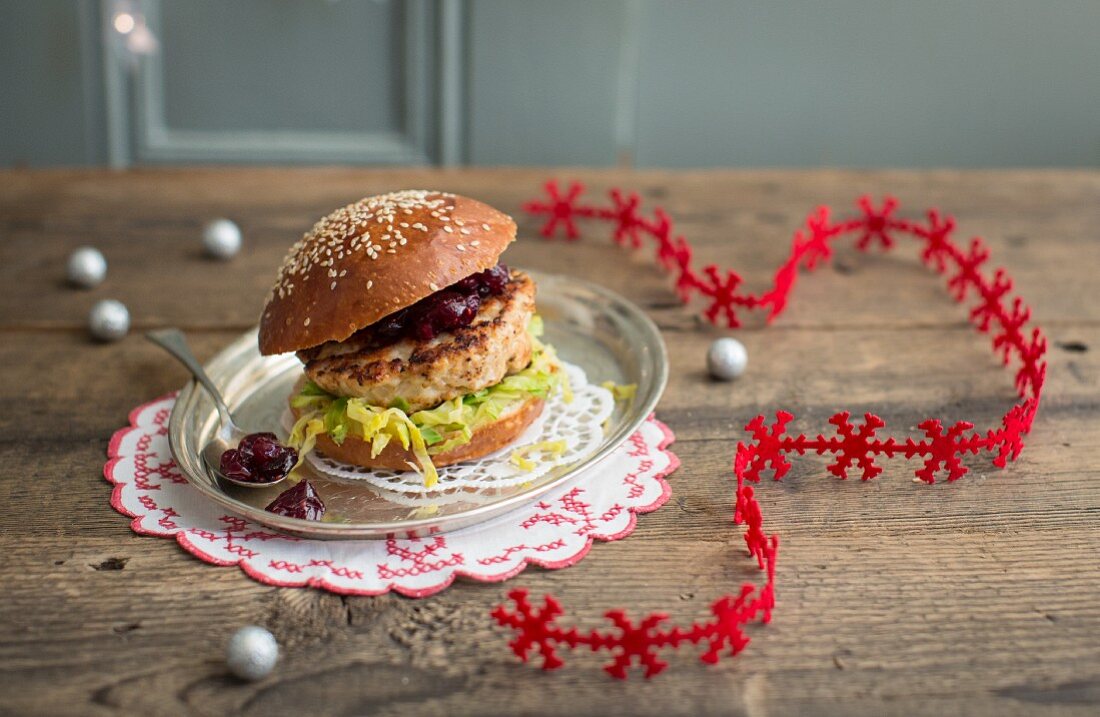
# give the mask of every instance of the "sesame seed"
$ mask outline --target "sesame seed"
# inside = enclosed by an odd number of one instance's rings
[[[475,240],[469,243],[473,246],[476,247],[480,245],[480,241],[479,240]]]
[[[445,223],[450,221],[449,213],[454,210],[453,195],[444,193],[419,190],[410,190],[366,198],[336,210],[320,220],[291,247],[279,270],[275,285],[269,293],[269,301],[275,297],[284,300],[292,295],[295,287],[292,278],[300,276],[306,281],[312,280],[315,269],[324,270],[330,278],[346,276],[347,270],[335,270],[335,262],[364,252],[372,259],[377,259],[383,251],[396,254],[397,247],[407,243],[395,223],[408,230],[409,222],[395,222],[399,214],[412,215],[415,209],[425,211]],[[425,233],[428,229],[423,223],[417,222],[411,226]]]
[[[491,229],[490,225],[486,223],[481,224],[483,230],[488,231]]]
[[[429,287],[434,291],[439,291],[439,288],[437,284],[433,282],[432,281],[429,285]]]
[[[337,284],[337,282],[336,281],[332,281],[330,285],[330,290],[334,290],[336,288]]]
[[[468,235],[471,233],[469,229],[463,228],[459,230],[461,234]]]
[[[443,228],[445,232],[449,233],[453,233],[453,229],[449,226],[444,226]]]
[[[309,326],[310,324],[311,320],[308,316],[304,321],[303,324],[305,326]]]
[[[373,286],[373,280],[368,280],[366,286],[368,290],[372,288]]]
[[[462,244],[457,244],[456,247],[458,251],[463,252],[465,251],[465,246]]]

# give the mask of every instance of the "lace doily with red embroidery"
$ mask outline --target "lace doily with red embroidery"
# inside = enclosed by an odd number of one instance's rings
[[[601,386],[590,384],[583,368],[563,361],[561,365],[568,376],[571,394],[568,402],[560,391],[550,397],[542,413],[523,434],[509,445],[482,458],[439,468],[439,482],[431,488],[426,487],[419,473],[412,471],[399,472],[364,468],[338,462],[316,451],[309,453],[306,459],[314,470],[342,481],[362,481],[387,491],[393,501],[413,505],[436,505],[453,500],[468,500],[466,491],[516,486],[537,480],[558,466],[575,464],[600,448],[604,437],[603,425],[614,411],[615,401],[612,392]],[[550,440],[564,442],[561,453],[539,455],[533,466],[521,466],[510,459],[512,451]],[[289,431],[293,421],[288,410],[282,421]]]
[[[567,567],[584,558],[594,540],[614,541],[632,534],[637,514],[654,511],[667,501],[671,491],[665,479],[680,463],[667,446],[675,439],[669,429],[652,415],[625,443],[579,477],[536,502],[481,525],[421,539],[322,541],[285,536],[227,512],[192,488],[172,460],[166,430],[175,397],[169,395],[138,407],[130,415],[130,426],[117,431],[110,442],[104,476],[114,485],[110,505],[132,519],[131,526],[136,533],[174,539],[187,551],[206,562],[223,566],[238,565],[246,574],[263,583],[285,587],[311,586],[343,594],[376,595],[392,590],[410,597],[425,597],[446,588],[457,576],[487,582],[506,580],[520,573],[528,563],[552,569]]]

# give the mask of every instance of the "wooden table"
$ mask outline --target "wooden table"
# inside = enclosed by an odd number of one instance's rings
[[[892,461],[874,483],[832,480],[817,457],[799,459],[788,479],[759,489],[769,526],[783,535],[774,623],[752,629],[753,643],[743,655],[707,668],[687,649],[659,679],[616,682],[599,670],[600,657],[577,653],[562,672],[545,674],[515,661],[487,613],[513,584],[559,594],[580,624],[594,627],[607,607],[669,611],[681,623],[705,615],[711,598],[758,574],[744,556],[740,529],[731,526],[730,456],[747,418],[782,407],[797,413],[802,429],[818,432],[834,410],[877,411],[894,425],[908,426],[929,415],[993,425],[1012,400],[1011,379],[912,251],[864,256],[843,248],[832,266],[801,282],[785,317],[765,331],[756,323],[737,334],[750,351],[749,373],[733,385],[708,383],[703,372],[706,346],[720,332],[703,326],[675,302],[664,279],[646,261],[610,246],[605,227],[589,227],[590,240],[568,247],[535,239],[534,222],[521,218],[521,239],[505,256],[510,263],[599,281],[645,307],[666,335],[673,375],[657,414],[674,429],[683,466],[671,479],[674,498],[621,543],[598,544],[580,564],[562,571],[529,570],[506,585],[460,583],[429,599],[343,597],[310,589],[278,589],[256,583],[238,570],[202,564],[168,540],[137,536],[111,507],[101,473],[108,438],[134,405],[183,385],[185,372],[139,337],[144,329],[172,324],[186,329],[200,357],[208,357],[254,322],[285,248],[321,214],[363,195],[416,185],[461,191],[515,214],[548,172],[541,170],[420,171],[328,169],[191,169],[0,173],[0,344],[4,414],[0,418],[0,713],[21,715],[178,714],[836,714],[1096,714],[1100,706],[1100,281],[1100,172],[571,172],[598,190],[620,183],[665,206],[703,256],[739,268],[751,287],[764,285],[807,211],[819,201],[846,208],[860,192],[895,193],[912,216],[935,204],[957,215],[962,233],[984,235],[1051,338],[1049,385],[1036,428],[1021,459],[1004,472],[976,459],[973,472],[955,485],[918,486],[905,462]],[[224,641],[247,622],[271,628],[284,656],[274,676],[252,685],[228,677],[222,660]],[[94,299],[119,298],[132,310],[133,332],[119,344],[93,345],[83,326]],[[111,262],[108,282],[89,293],[64,287],[64,258],[81,243],[98,246]],[[225,265],[201,258],[200,227],[218,215],[238,220],[247,238],[243,254]]]

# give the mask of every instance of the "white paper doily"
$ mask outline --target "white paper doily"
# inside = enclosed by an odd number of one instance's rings
[[[671,492],[664,478],[678,467],[680,461],[666,447],[674,440],[671,431],[652,416],[624,443],[572,482],[546,494],[541,499],[481,525],[425,538],[393,537],[385,540],[311,541],[281,534],[232,514],[206,498],[188,483],[171,457],[166,429],[175,397],[168,396],[137,407],[130,415],[130,426],[117,431],[110,442],[104,476],[112,483],[111,506],[131,519],[131,528],[137,533],[175,539],[182,548],[207,563],[237,567],[259,582],[284,587],[315,587],[343,594],[377,595],[392,590],[411,597],[425,597],[446,588],[457,576],[485,582],[506,580],[520,573],[529,562],[550,569],[566,567],[584,558],[594,540],[612,541],[627,537],[634,529],[636,514],[653,511],[665,503]]]
[[[576,463],[596,451],[604,438],[603,424],[611,416],[616,402],[611,392],[601,386],[589,384],[582,368],[562,361],[573,393],[573,400],[567,403],[560,391],[550,398],[540,415],[515,442],[503,449],[480,459],[438,468],[439,482],[430,488],[426,487],[420,474],[412,470],[402,472],[364,468],[343,463],[314,451],[306,459],[313,469],[339,480],[365,481],[376,487],[408,496],[445,495],[460,491],[510,487],[537,480],[558,466]],[[567,448],[561,455],[533,455],[534,467],[526,470],[508,460],[513,451],[538,442],[564,440]],[[288,412],[283,421],[290,421]]]

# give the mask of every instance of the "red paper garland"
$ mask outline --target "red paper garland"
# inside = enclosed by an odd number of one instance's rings
[[[538,652],[547,671],[563,665],[557,649],[581,647],[610,651],[614,660],[603,669],[621,679],[636,658],[648,679],[668,666],[658,656],[657,649],[704,642],[709,646],[699,659],[715,663],[724,649],[734,656],[750,642],[741,628],[758,617],[767,624],[774,604],[774,577],[779,538],[763,531],[763,516],[752,486],[769,470],[778,481],[791,469],[789,455],[812,452],[833,458],[826,470],[842,480],[855,471],[864,482],[881,474],[880,458],[922,459],[916,478],[934,484],[937,473],[954,482],[968,471],[961,456],[987,451],[998,468],[1019,456],[1037,413],[1046,372],[1047,340],[1038,326],[1025,331],[1031,312],[1019,297],[1008,298],[1014,284],[1002,268],[987,276],[982,270],[990,255],[982,240],[974,237],[965,251],[953,242],[954,219],[931,208],[924,223],[895,217],[898,201],[887,196],[878,210],[867,195],[858,199],[859,216],[834,224],[827,206],[818,206],[794,235],[789,258],[775,271],[772,288],[758,295],[741,291],[741,275],[712,264],[697,270],[692,266],[692,248],[683,236],[674,236],[671,219],[658,207],[650,220],[641,215],[639,195],[612,189],[610,207],[582,204],[583,185],[574,181],[563,195],[554,180],[546,184],[548,200],[525,202],[524,211],[549,217],[540,232],[549,239],[561,228],[570,242],[580,238],[576,218],[597,218],[614,223],[613,240],[638,249],[646,236],[655,242],[657,263],[674,276],[676,293],[685,304],[698,295],[709,301],[702,312],[710,322],[739,327],[738,309],[766,309],[769,322],[782,312],[802,266],[811,271],[832,256],[832,242],[842,236],[855,235],[858,250],[891,249],[897,238],[909,236],[922,242],[920,258],[926,266],[948,277],[947,288],[958,303],[976,297],[969,317],[980,332],[992,334],[992,346],[1006,365],[1017,358],[1016,388],[1021,401],[1006,412],[1000,426],[983,431],[962,420],[945,429],[940,419],[930,418],[917,425],[924,434],[916,438],[878,437],[886,422],[869,412],[855,425],[848,410],[830,417],[835,436],[788,434],[792,413],[779,410],[771,423],[761,414],[744,426],[750,439],[737,445],[732,465],[737,484],[733,522],[747,525],[745,539],[748,550],[768,576],[762,587],[744,583],[738,595],[724,595],[711,605],[712,619],[683,628],[662,626],[666,613],[651,613],[635,625],[621,609],[604,613],[614,626],[609,632],[563,629],[555,623],[564,610],[550,594],[539,609],[532,605],[524,588],[509,592],[514,608],[499,606],[491,613],[497,622],[517,632],[509,646],[525,662],[532,651]]]

